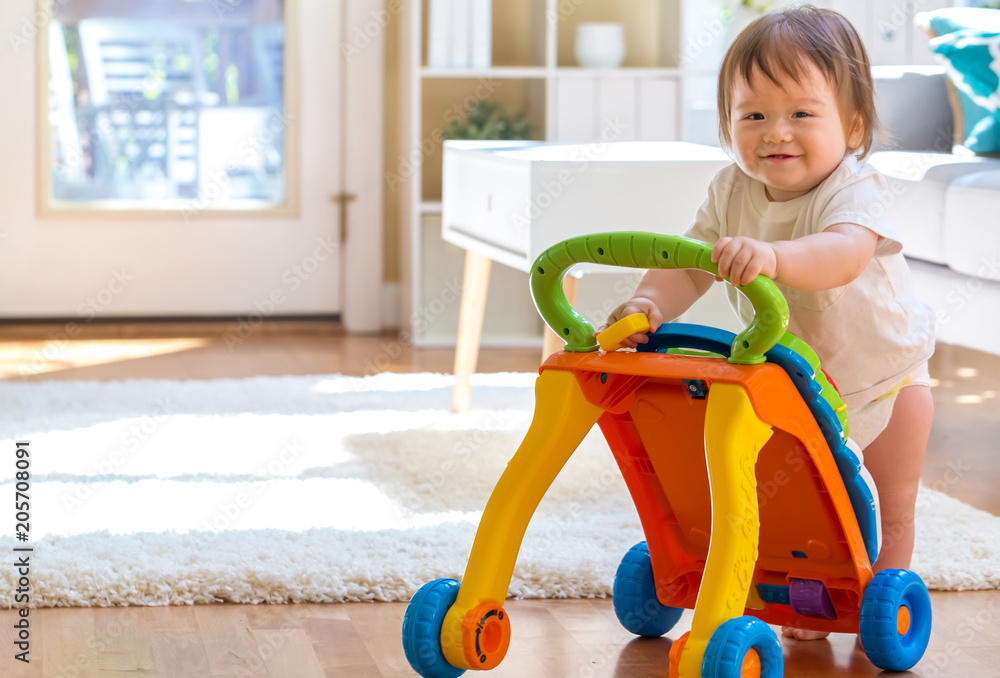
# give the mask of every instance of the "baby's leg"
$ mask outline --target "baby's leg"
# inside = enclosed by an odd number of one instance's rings
[[[882,524],[882,542],[880,554],[875,565],[876,571],[888,568],[909,568],[913,549],[915,505],[922,464],[930,432],[934,408],[930,387],[923,385],[913,385],[902,388],[897,395],[889,424],[864,451],[865,465],[873,477],[878,490]],[[783,635],[803,640],[824,638],[829,634],[783,626]]]
[[[923,460],[931,428],[934,406],[929,386],[913,385],[899,390],[888,427],[864,450],[865,465],[871,474],[878,489],[882,523],[882,546],[875,567],[876,571],[888,568],[909,568],[913,550],[915,505]]]

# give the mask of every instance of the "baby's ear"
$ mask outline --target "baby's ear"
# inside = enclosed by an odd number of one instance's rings
[[[847,144],[850,149],[858,149],[862,147],[864,135],[864,124],[860,114],[855,113],[853,119],[848,135]]]

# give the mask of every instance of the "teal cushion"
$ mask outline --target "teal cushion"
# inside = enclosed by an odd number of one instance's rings
[[[926,19],[936,35],[942,35],[971,28],[993,32],[1000,31],[1000,14],[997,10],[980,7],[950,7],[943,9],[935,10],[926,14]]]
[[[929,25],[937,37],[930,40],[930,49],[945,66],[947,75],[955,90],[957,98],[957,108],[953,108],[955,114],[956,142],[978,154],[1000,154],[1000,60],[1000,10],[964,8],[953,8],[929,13]]]
[[[939,36],[944,34],[966,29],[976,29],[991,32],[1000,32],[1000,11],[988,8],[957,8],[953,7],[927,12],[926,17],[935,34]]]

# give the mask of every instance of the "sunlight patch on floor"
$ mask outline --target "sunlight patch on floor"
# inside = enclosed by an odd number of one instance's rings
[[[0,378],[22,377],[55,372],[70,369],[176,353],[205,346],[211,342],[208,338],[111,339],[99,340],[72,340],[55,338],[46,342],[22,342],[0,345]]]

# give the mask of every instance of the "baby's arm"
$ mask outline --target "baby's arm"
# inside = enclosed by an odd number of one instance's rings
[[[873,257],[878,237],[873,231],[856,224],[843,223],[835,225],[821,232],[793,240],[770,243],[740,236],[719,239],[713,248],[712,261],[719,265],[720,275],[730,279],[734,285],[747,285],[759,274],[763,274],[788,287],[805,291],[815,291],[835,288],[849,283],[858,277]]]
[[[714,281],[714,276],[703,271],[683,269],[651,269],[644,275],[630,300],[622,304],[611,313],[601,330],[628,315],[636,313],[645,313],[649,319],[650,331],[654,332],[665,320],[672,320],[683,313],[699,298],[705,293]],[[636,333],[621,342],[625,347],[634,348],[639,343],[647,343],[648,337],[643,333]]]

